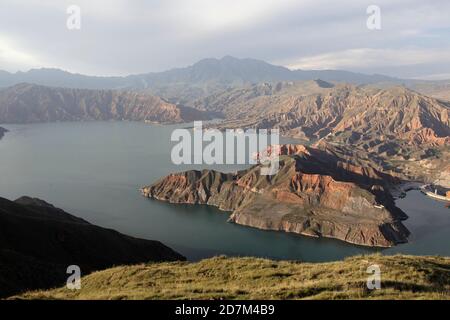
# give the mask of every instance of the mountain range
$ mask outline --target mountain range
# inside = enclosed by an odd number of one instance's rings
[[[263,61],[254,59],[240,59],[228,56],[219,59],[211,58],[201,60],[193,65],[182,68],[177,68],[161,72],[153,72],[119,77],[93,76],[72,73],[58,69],[45,68],[13,73],[0,70],[0,87],[6,87],[21,83],[30,83],[48,86],[87,89],[124,89],[145,90],[173,102],[186,104],[198,98],[203,97],[231,88],[263,82],[294,81],[320,79],[333,82],[343,82],[354,84],[404,85],[413,88],[423,88],[429,92],[431,88],[447,86],[449,81],[423,81],[398,78],[376,74],[370,75],[340,70],[291,70],[285,67],[273,65]]]
[[[389,137],[406,140],[412,144],[444,145],[450,143],[450,103],[431,98],[411,90],[398,86],[382,89],[344,84],[335,85],[322,81],[311,81],[306,83],[280,82],[274,85],[265,83],[228,91],[204,99],[204,110],[223,112],[227,120],[219,125],[223,127],[252,128],[262,129],[279,128],[282,134],[307,140],[315,140],[328,136],[333,136],[345,142],[360,145],[367,150],[385,144]]]
[[[102,89],[135,88],[155,88],[180,84],[201,86],[210,83],[215,83],[227,85],[242,85],[248,83],[268,82],[286,80],[307,80],[319,78],[329,81],[341,81],[362,84],[390,81],[400,81],[400,79],[381,75],[369,75],[339,70],[291,70],[285,67],[273,65],[263,61],[254,59],[240,59],[225,55],[222,59],[209,58],[201,60],[189,67],[171,69],[167,71],[146,73],[121,77],[112,77],[90,76],[72,73],[58,69],[51,68],[33,69],[26,72],[11,73],[4,71],[0,71],[0,86],[9,86],[19,83],[26,82],[50,86],[55,86],[75,88]]]
[[[221,129],[233,128],[280,129],[281,134],[300,139],[306,143],[335,153],[353,163],[373,166],[380,170],[394,170],[404,178],[432,182],[437,180],[449,187],[450,164],[445,160],[449,158],[450,132],[450,102],[430,97],[399,85],[381,88],[370,85],[354,85],[342,83],[332,83],[320,80],[301,82],[287,81],[275,83],[262,83],[224,91],[196,101],[195,107],[205,110],[224,113],[225,121],[209,126]]]

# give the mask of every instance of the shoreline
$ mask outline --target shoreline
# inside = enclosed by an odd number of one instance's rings
[[[437,194],[437,192],[435,189],[435,193],[432,192],[427,189],[427,188],[431,186],[427,184],[426,185],[422,185],[420,188],[420,191],[425,195],[431,198],[436,200],[450,203],[450,198],[445,196],[446,195]]]
[[[410,191],[415,190],[419,191],[426,196],[431,198],[437,200],[450,203],[450,198],[443,195],[434,193],[428,189],[431,185],[429,184],[424,184],[423,182],[413,181],[406,181],[408,182],[403,182],[389,189],[389,191],[394,198],[394,200],[402,199],[402,198],[406,197],[406,193]]]

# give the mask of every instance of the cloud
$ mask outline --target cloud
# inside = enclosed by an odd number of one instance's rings
[[[0,64],[3,68],[3,70],[10,71],[15,71],[22,68],[36,67],[40,65],[41,63],[38,58],[14,46],[14,44],[5,37],[0,35]]]
[[[439,73],[435,74],[423,75],[419,77],[417,77],[414,79],[427,80],[446,80],[450,79],[450,73]]]
[[[448,53],[448,39],[450,35],[450,22],[448,18],[450,2],[446,0],[438,0],[427,2],[420,0],[377,0],[382,16],[382,30],[374,32],[366,28],[367,6],[374,4],[372,0],[343,0],[334,2],[322,0],[132,0],[1,0],[0,5],[0,31],[8,41],[3,41],[0,69],[26,70],[32,67],[57,67],[74,72],[101,75],[123,75],[163,70],[189,65],[203,58],[230,55],[241,57],[251,57],[288,66],[300,66],[304,68],[357,68],[371,73],[396,70],[398,76],[416,76],[450,72],[450,65],[439,51]],[[82,28],[78,31],[68,31],[66,27],[67,5],[79,5],[81,9]],[[422,69],[413,68],[415,63],[423,63]],[[403,68],[390,68],[394,64]]]
[[[288,66],[293,69],[348,69],[371,68],[395,66],[403,66],[446,61],[450,63],[450,49],[444,51],[432,49],[383,49],[361,48],[357,48],[334,52],[326,53],[313,56],[303,57]]]
[[[280,0],[276,1],[258,0],[235,0],[219,1],[203,0],[179,1],[167,0],[165,8],[165,12],[175,11],[175,13],[172,17],[177,17],[184,26],[194,31],[212,33],[241,29],[262,21],[275,14],[279,11],[293,6],[299,1],[291,0]],[[171,22],[176,23],[175,18]]]

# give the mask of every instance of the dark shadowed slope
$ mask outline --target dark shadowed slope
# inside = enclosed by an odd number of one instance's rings
[[[14,201],[0,198],[0,297],[4,297],[21,291],[42,288],[50,288],[64,283],[68,276],[65,271],[69,265],[79,265],[83,274],[117,265],[141,263],[141,262],[185,260],[182,256],[157,241],[139,239],[124,235],[116,231],[93,225],[81,219],[71,215],[41,200],[23,197]]]

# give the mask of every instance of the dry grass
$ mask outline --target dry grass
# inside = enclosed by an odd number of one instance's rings
[[[249,258],[234,258],[218,257],[194,263],[184,262],[147,264],[119,267],[91,274],[82,279],[82,289],[78,291],[71,291],[65,288],[27,293],[17,298],[34,299],[450,299],[450,258],[432,257],[370,255],[354,257],[339,262],[325,263],[305,263]],[[368,275],[366,272],[368,265],[377,264],[381,267],[381,280],[382,288],[378,290],[368,290],[366,284]]]

